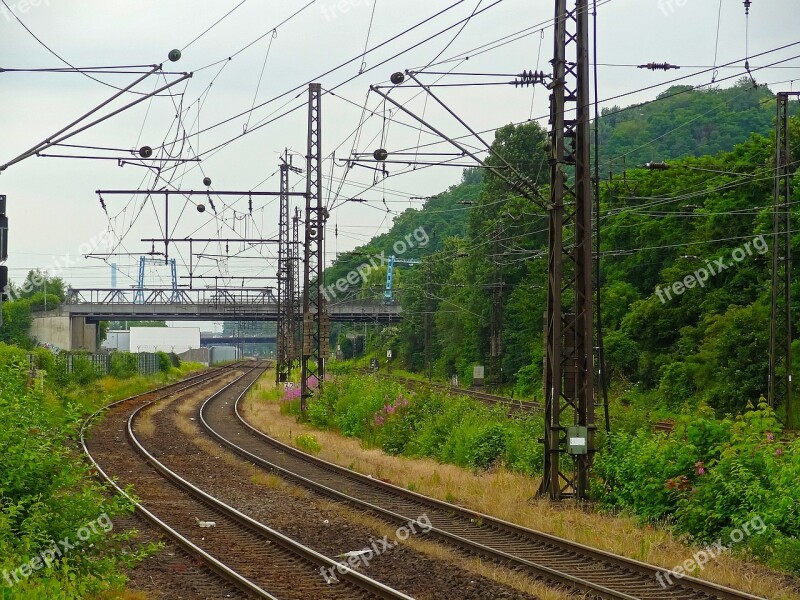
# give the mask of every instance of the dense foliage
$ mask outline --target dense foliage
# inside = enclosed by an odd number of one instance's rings
[[[773,131],[775,114],[773,95],[766,87],[753,88],[750,78],[744,78],[729,88],[714,87],[696,91],[689,85],[671,87],[658,96],[656,100],[622,108],[616,106],[602,110],[600,123],[601,163],[603,173],[612,170],[620,174],[625,168],[640,166],[648,162],[690,156],[702,156],[729,150],[735,145],[744,141],[753,133],[768,135]]]
[[[27,361],[21,352],[4,347],[0,363],[0,450],[0,573],[0,596],[5,599],[31,599],[52,600],[89,597],[120,586],[123,580],[120,569],[136,560],[138,553],[126,554],[120,551],[126,544],[129,534],[113,531],[109,519],[128,511],[130,507],[120,499],[106,494],[93,478],[87,466],[75,457],[69,448],[77,434],[80,415],[74,405],[65,405],[55,410],[50,404],[55,400],[44,388],[27,386]],[[48,555],[46,551],[61,540],[68,540],[77,547],[60,546],[63,556]],[[41,553],[55,560],[44,565]],[[27,575],[19,568],[28,563]]]
[[[628,509],[650,521],[665,521],[697,541],[708,544],[721,540],[727,546],[733,532],[754,519],[762,521],[766,528],[762,533],[745,536],[741,543],[752,552],[775,566],[800,573],[800,487],[796,484],[800,478],[800,439],[782,441],[780,424],[763,399],[760,405],[735,418],[714,419],[713,414],[687,415],[680,419],[675,430],[668,436],[641,430],[635,433],[619,432],[613,434],[608,445],[595,461],[595,472],[598,478],[596,495],[609,506]]]
[[[532,475],[540,469],[542,457],[540,445],[535,442],[544,430],[540,419],[524,417],[509,419],[502,408],[493,410],[480,403],[464,397],[454,398],[428,390],[417,392],[406,390],[393,381],[355,374],[336,377],[327,383],[322,394],[310,401],[307,418],[316,426],[333,429],[348,437],[356,437],[391,454],[430,458],[467,468],[483,469],[498,465]],[[286,403],[296,404],[295,394],[289,393],[285,399]]]
[[[650,158],[671,159],[669,170],[653,171],[632,167],[645,161],[629,161],[626,175],[615,175],[601,185],[602,275],[606,356],[616,396],[623,395],[623,402],[668,411],[707,403],[720,414],[741,412],[748,402],[766,392],[771,252],[768,246],[772,220],[774,141],[751,132],[768,133],[773,126],[775,99],[767,89],[738,84],[729,90],[669,91],[659,101],[620,112],[608,111],[602,122],[606,151],[623,154],[648,142]],[[416,250],[424,263],[402,272],[400,300],[406,317],[391,345],[399,362],[411,370],[424,373],[429,365],[438,377],[457,375],[463,383],[471,380],[473,364],[486,365],[490,383],[526,396],[541,395],[543,313],[546,307],[546,216],[531,200],[519,196],[495,171],[485,171],[481,180],[468,171],[463,184],[432,200],[421,211],[406,211],[391,230],[351,256],[345,256],[325,275],[328,283],[363,259],[361,253],[381,251],[426,222],[437,231],[443,218],[453,235]],[[538,185],[542,195],[547,197],[546,133],[535,123],[498,129],[490,165],[501,164],[500,156]],[[800,120],[792,119],[793,147],[800,138]],[[800,187],[796,185],[791,210],[795,219]],[[501,334],[493,352],[492,321]],[[717,154],[684,158],[679,156],[719,150]],[[795,281],[793,297],[797,303],[800,290]]]
[[[39,270],[31,270],[28,274],[22,284],[18,286],[12,283],[9,290],[11,301],[2,302],[2,324],[0,324],[0,342],[25,348],[32,348],[36,342],[30,336],[30,329],[33,317],[33,312],[49,311],[58,309],[66,298],[66,283],[59,277],[51,276]]]

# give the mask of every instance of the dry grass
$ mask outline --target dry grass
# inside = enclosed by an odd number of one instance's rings
[[[669,569],[681,564],[698,550],[680,542],[665,529],[639,526],[633,518],[603,514],[572,502],[556,504],[535,497],[539,481],[501,469],[488,472],[474,473],[451,465],[441,464],[429,459],[414,459],[386,455],[378,449],[364,449],[359,440],[346,438],[332,432],[297,423],[293,417],[281,415],[278,401],[263,400],[264,392],[274,387],[273,374],[268,372],[244,402],[243,413],[251,424],[267,434],[290,445],[297,434],[314,433],[322,447],[319,457],[329,461],[415,491],[530,528]],[[695,576],[771,599],[800,600],[800,593],[789,584],[787,577],[764,567],[729,556],[723,556],[709,564]]]
[[[152,437],[155,433],[154,417],[165,409],[177,400],[183,400],[190,397],[198,401],[209,396],[208,388],[204,390],[190,390],[158,401],[142,411],[138,417],[136,424],[136,433],[142,437]],[[219,390],[241,374],[236,372],[219,379],[217,384],[213,388],[214,391]],[[183,404],[178,411],[188,419],[191,415],[187,414],[190,409],[185,409]]]
[[[148,600],[148,593],[131,590],[124,590],[121,594],[117,596],[117,600]]]
[[[528,594],[543,600],[565,600],[572,597],[566,592],[552,587],[521,573],[500,567],[484,561],[480,558],[468,558],[443,545],[420,537],[411,536],[401,544],[438,561],[444,562]],[[319,507],[327,513],[338,515],[344,520],[356,522],[391,540],[396,539],[396,529],[371,515],[356,511],[343,505],[323,500],[318,502]],[[418,600],[425,600],[427,596],[417,594]]]
[[[421,539],[412,537],[403,543],[414,550],[440,561],[446,562],[515,589],[531,594],[543,600],[568,600],[569,595],[514,571],[483,562],[480,558],[465,558],[439,544]],[[198,396],[190,399],[185,399],[178,405],[173,422],[180,431],[190,437],[195,446],[204,452],[238,468],[244,469],[252,482],[271,490],[280,489],[297,499],[306,499],[312,496],[307,489],[288,482],[279,476],[252,465],[245,467],[239,457],[230,451],[221,448],[213,441],[204,436],[197,422],[188,419],[196,414],[198,406],[202,399]],[[325,500],[315,500],[317,506],[333,514],[338,514],[344,520],[361,525],[394,539],[395,530],[384,522],[343,505]],[[425,596],[418,596],[419,600],[426,600]],[[258,392],[260,388],[256,387],[254,393]]]

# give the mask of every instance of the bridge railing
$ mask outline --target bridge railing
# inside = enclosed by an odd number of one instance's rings
[[[257,306],[277,304],[277,298],[272,288],[209,288],[197,289],[149,288],[111,289],[98,288],[90,289],[75,289],[69,288],[67,292],[65,303],[69,305],[86,304],[121,305],[154,305],[177,304],[213,306]]]

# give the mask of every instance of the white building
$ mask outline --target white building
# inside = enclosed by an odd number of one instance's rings
[[[163,352],[180,354],[201,347],[200,338],[200,328],[182,327],[131,327],[130,332],[130,340],[129,351],[134,353],[155,352]]]

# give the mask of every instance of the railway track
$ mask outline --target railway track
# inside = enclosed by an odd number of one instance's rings
[[[588,547],[560,538],[532,530],[403,489],[313,457],[261,433],[245,421],[240,412],[241,393],[232,407],[212,397],[200,407],[200,424],[214,438],[246,459],[316,492],[379,516],[393,523],[405,522],[425,513],[434,527],[429,533],[473,556],[480,556],[590,597],[623,600],[764,600],[749,594],[690,577],[677,580],[673,577],[674,585],[663,587],[656,576],[663,571],[651,565]]]
[[[195,486],[169,469],[152,454],[137,431],[146,410],[162,400],[200,391],[209,386],[215,386],[208,399],[241,398],[265,370],[266,365],[238,366],[213,371],[174,385],[113,404],[102,428],[89,439],[85,433],[98,414],[93,415],[84,425],[81,437],[84,450],[98,471],[119,493],[128,496],[121,486],[133,484],[142,501],[134,501],[137,511],[185,551],[198,559],[223,579],[234,584],[248,596],[275,600],[288,598],[351,599],[411,599],[410,597],[324,556],[245,515]],[[322,568],[336,573],[336,582],[332,583],[319,575]],[[111,468],[125,480],[121,485],[111,478]],[[234,378],[219,389],[221,377]]]
[[[401,376],[391,378],[409,387],[416,388],[427,387],[442,392],[453,395],[461,395],[471,397],[491,406],[500,405],[507,406],[510,412],[540,412],[545,410],[544,404],[538,402],[525,400],[517,400],[505,396],[501,396],[464,388],[458,388],[443,384],[424,382]]]

